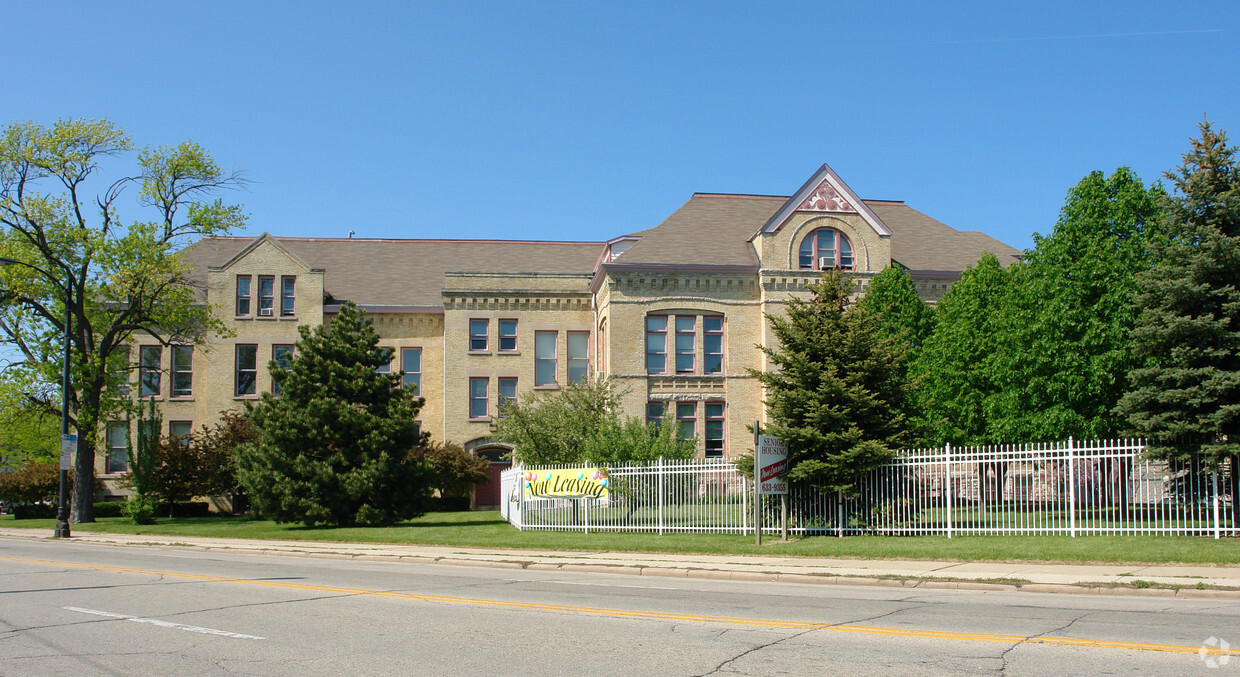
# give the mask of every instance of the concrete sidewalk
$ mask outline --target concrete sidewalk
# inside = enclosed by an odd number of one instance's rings
[[[391,544],[232,539],[80,532],[71,539],[74,543],[140,546],[239,553],[546,570],[603,572],[630,575],[831,584],[1098,594],[1130,594],[1187,597],[1240,598],[1240,566],[1224,565],[1006,563],[911,560],[875,560],[803,557],[527,550]],[[0,529],[0,539],[55,540],[42,530]]]

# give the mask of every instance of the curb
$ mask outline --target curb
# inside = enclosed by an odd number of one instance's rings
[[[1152,587],[1138,587],[1092,583],[998,583],[983,581],[938,579],[934,578],[819,574],[782,571],[741,571],[713,568],[696,563],[680,565],[654,566],[641,564],[572,562],[554,563],[512,559],[512,555],[465,557],[299,549],[295,546],[281,547],[260,547],[217,544],[112,540],[105,538],[82,540],[72,539],[81,544],[121,546],[138,546],[176,550],[348,560],[549,571],[621,574],[625,575],[718,580],[853,586],[915,588],[933,590],[954,590],[1020,592],[1054,594],[1078,594],[1224,599],[1240,599],[1240,589]],[[44,536],[30,537],[9,533],[0,537],[22,540],[55,540]]]

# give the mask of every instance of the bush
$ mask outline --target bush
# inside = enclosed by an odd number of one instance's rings
[[[179,501],[172,504],[162,503],[158,503],[158,514],[163,515],[179,517],[205,517],[211,515],[209,503],[205,502]]]
[[[451,442],[444,443],[431,443],[415,448],[409,456],[413,460],[429,459],[432,469],[431,488],[439,491],[441,497],[465,498],[465,509],[468,509],[469,501],[468,497],[474,486],[486,482],[488,478],[487,472],[490,464],[486,461],[470,454],[461,445]]]
[[[431,499],[428,507],[428,511],[433,512],[454,512],[469,511],[471,502],[470,497],[466,496],[440,496]]]
[[[0,500],[21,504],[32,504],[42,502],[55,503],[58,497],[59,485],[59,467],[57,461],[33,461],[27,460],[14,470],[0,472]]]
[[[126,503],[123,511],[126,517],[130,518],[137,525],[153,524],[155,521],[156,505],[154,501],[148,497],[137,495],[131,495]]]
[[[57,513],[57,504],[32,503],[34,504],[13,505],[13,511],[14,519],[18,520],[27,519],[44,519],[55,518]]]
[[[108,501],[106,502],[98,502],[94,503],[94,514],[96,518],[111,517],[120,517],[124,515],[125,501]]]

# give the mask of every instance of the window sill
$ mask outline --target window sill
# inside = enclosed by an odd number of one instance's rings
[[[533,386],[534,390],[556,390],[560,388],[560,386],[557,382],[552,384],[538,385]]]
[[[517,356],[522,354],[520,350],[501,350],[496,353],[498,355],[513,356]]]
[[[469,350],[466,354],[473,355],[491,355],[493,351],[487,350]]]
[[[192,402],[196,399],[192,394],[187,396],[174,396],[168,399],[171,402]]]
[[[234,400],[255,400],[259,399],[259,395],[255,394],[249,395],[234,395]]]
[[[471,423],[490,423],[492,419],[488,416],[486,417],[472,417],[467,420]]]

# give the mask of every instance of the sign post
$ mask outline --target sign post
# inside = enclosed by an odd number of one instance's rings
[[[786,475],[788,468],[788,454],[786,444],[777,438],[761,434],[760,422],[754,421],[755,439],[755,473],[754,477],[755,493],[755,543],[761,546],[761,497],[767,495],[781,495],[781,528],[783,540],[788,539],[787,498],[788,485]]]

